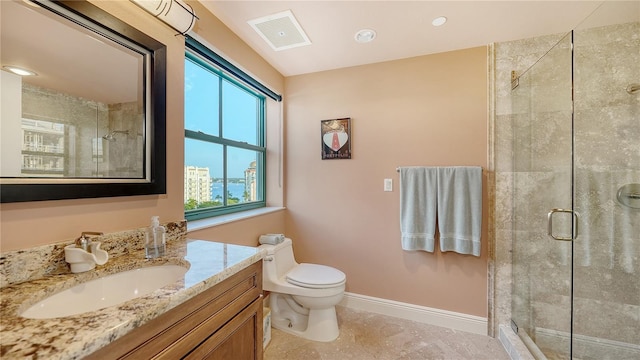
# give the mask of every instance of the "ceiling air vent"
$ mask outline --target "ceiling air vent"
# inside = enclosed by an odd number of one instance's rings
[[[248,22],[261,37],[276,51],[288,49],[312,44],[290,10],[282,12],[248,21]]]

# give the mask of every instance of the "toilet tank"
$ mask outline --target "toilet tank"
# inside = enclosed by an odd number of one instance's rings
[[[267,250],[267,255],[264,262],[265,268],[265,272],[264,276],[268,277],[275,276],[275,278],[281,278],[291,269],[297,264],[294,257],[291,239],[287,238],[281,243],[276,245],[262,245],[259,247]],[[268,257],[273,257],[273,261],[266,261]]]

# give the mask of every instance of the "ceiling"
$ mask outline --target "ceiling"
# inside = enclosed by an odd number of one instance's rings
[[[282,74],[289,76],[418,56],[486,45],[493,42],[502,42],[570,31],[598,7],[602,1],[399,1],[395,0],[379,1],[346,1],[342,0],[320,1],[242,1],[198,0],[209,10]],[[276,51],[251,27],[248,21],[281,12],[290,9],[311,41],[311,45]],[[377,36],[373,42],[361,44],[354,40],[355,33],[362,28],[375,29]],[[437,16],[444,16],[449,19],[443,26],[435,27],[430,24]]]
[[[580,23],[600,5],[601,1],[410,1],[347,1],[343,0],[315,1],[304,0],[292,1],[198,0],[284,76],[290,76],[487,45],[493,42],[501,42],[569,31]],[[26,80],[40,86],[83,96],[106,103],[117,103],[133,101],[137,98],[137,80],[130,86],[123,85],[129,80],[138,78],[139,60],[123,53],[117,56],[103,54],[109,47],[84,35],[54,24],[47,18],[30,18],[38,14],[21,1],[12,2],[0,0],[2,7],[1,65],[19,65],[35,70],[40,75]],[[282,12],[290,9],[311,41],[311,45],[275,51],[258,34],[249,24],[250,20]],[[633,4],[622,8],[610,16],[618,20],[628,16],[638,18],[640,11],[640,0],[626,2],[606,1],[607,4]],[[377,32],[376,40],[362,45],[354,40],[356,30],[370,28]],[[440,27],[431,26],[431,20],[438,16],[447,16],[448,22]],[[59,58],[40,55],[54,53],[65,55]],[[80,70],[80,74],[67,74],[66,70]],[[56,40],[73,36],[75,40],[59,41]],[[121,71],[125,67],[134,73]],[[115,86],[119,91],[108,91]],[[106,71],[115,68],[119,71]],[[46,31],[41,26],[48,26]]]

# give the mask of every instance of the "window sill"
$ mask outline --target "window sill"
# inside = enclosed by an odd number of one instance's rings
[[[233,222],[263,215],[283,210],[286,209],[283,207],[264,207],[262,208],[249,210],[230,214],[222,215],[210,218],[188,221],[187,226],[187,232],[195,231],[203,229],[217,226]]]

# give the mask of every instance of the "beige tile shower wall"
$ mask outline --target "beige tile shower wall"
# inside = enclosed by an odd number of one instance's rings
[[[636,345],[635,356],[640,356],[638,323],[640,311],[640,288],[640,211],[621,206],[616,199],[616,194],[621,185],[640,182],[640,94],[629,94],[624,90],[629,84],[640,82],[640,22],[575,31],[575,100],[576,209],[581,215],[584,226],[575,244],[574,259],[575,333],[585,336]],[[575,348],[576,356],[585,358],[598,356],[586,343],[579,342]],[[620,353],[618,358],[629,358]]]
[[[128,133],[117,133],[114,135],[115,141],[103,141],[103,161],[99,163],[98,168],[104,172],[106,176],[112,177],[139,178],[143,177],[144,155],[144,139],[143,134],[145,134],[144,123],[142,116],[142,110],[137,102],[129,102],[131,103],[109,104],[109,126],[108,133],[115,131],[125,131]]]
[[[487,188],[485,171],[485,198],[481,258],[453,253],[405,252],[400,244],[398,173],[396,167],[413,165],[436,166],[471,165],[487,167],[487,48],[481,47],[458,51],[286,78],[286,229],[294,244],[294,250],[299,261],[327,264],[343,270],[347,276],[347,291],[370,296],[485,317],[487,313]],[[352,160],[321,160],[320,120],[352,117]],[[383,181],[386,177],[393,180],[393,192],[383,192]]]

